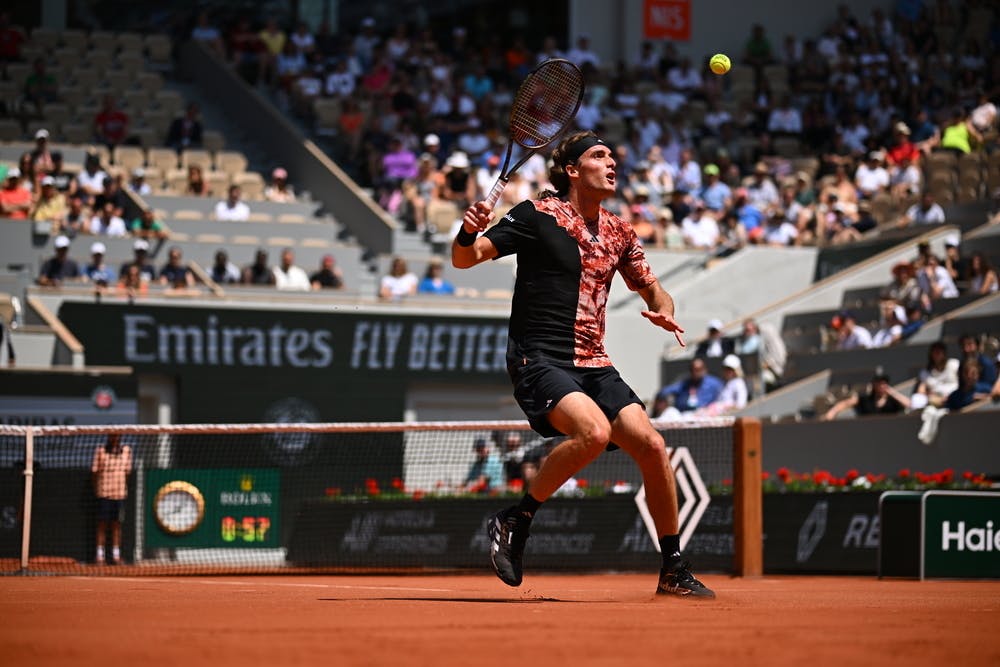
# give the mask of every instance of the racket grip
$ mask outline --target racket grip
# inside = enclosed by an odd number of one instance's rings
[[[495,206],[504,190],[508,181],[506,178],[500,177],[496,182],[484,201],[492,212]]]

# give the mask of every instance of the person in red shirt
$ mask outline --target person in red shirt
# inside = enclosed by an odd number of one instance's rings
[[[110,148],[124,143],[128,135],[129,123],[129,116],[117,107],[114,95],[105,95],[101,111],[96,115],[94,123],[94,130],[97,141],[105,144]]]
[[[0,14],[0,62],[12,62],[20,60],[20,48],[25,39],[24,34],[10,25],[10,16],[8,12],[4,12]]]
[[[17,168],[11,168],[7,172],[3,188],[0,188],[0,216],[12,219],[27,219],[32,205],[32,193],[21,184],[21,171]]]
[[[898,122],[894,127],[894,145],[887,150],[886,159],[891,167],[898,167],[908,160],[918,163],[920,156],[920,151],[915,144],[910,141],[910,129],[904,122]]]

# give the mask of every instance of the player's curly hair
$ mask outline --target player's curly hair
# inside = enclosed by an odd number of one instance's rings
[[[596,138],[596,134],[591,131],[579,131],[565,137],[558,145],[552,153],[552,164],[549,170],[549,180],[556,190],[545,190],[540,193],[539,198],[556,197],[566,197],[569,187],[569,178],[565,172],[566,160],[565,156],[568,148],[581,139],[588,137]]]

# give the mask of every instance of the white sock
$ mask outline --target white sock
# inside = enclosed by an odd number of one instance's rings
[[[96,560],[99,562],[104,562],[105,558],[105,552],[103,546],[98,546],[96,550]]]
[[[112,556],[114,560],[120,560],[121,554],[120,556],[120,551],[119,547],[115,546],[112,550]]]

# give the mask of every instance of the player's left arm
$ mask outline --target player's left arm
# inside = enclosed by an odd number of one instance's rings
[[[674,302],[669,293],[664,290],[657,279],[646,286],[637,290],[637,292],[647,304],[648,310],[642,311],[642,315],[654,324],[674,334],[679,344],[684,348],[685,344],[682,336],[684,329],[674,320]]]

